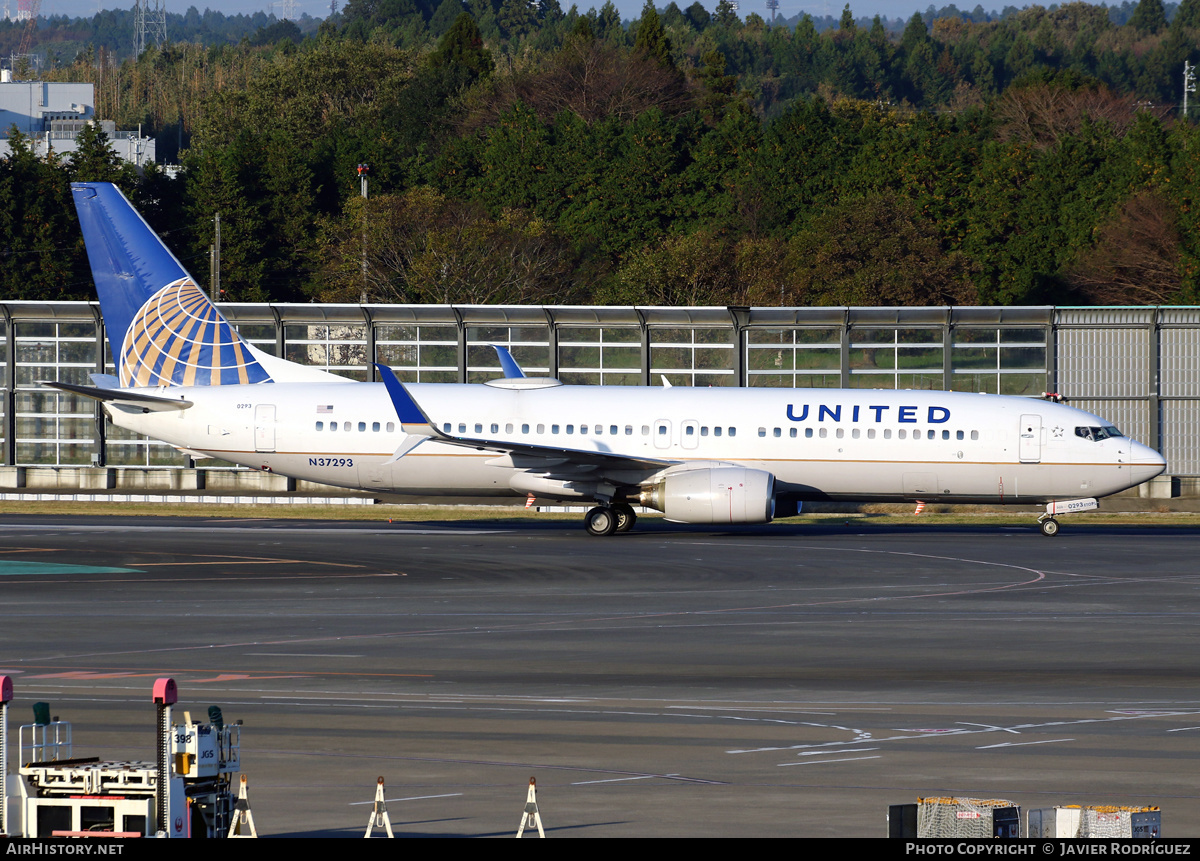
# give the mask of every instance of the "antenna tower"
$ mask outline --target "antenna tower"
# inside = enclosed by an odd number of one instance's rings
[[[165,7],[162,0],[137,0],[135,8],[134,37],[134,49],[135,57],[141,55],[151,42],[157,47],[161,47],[166,40],[166,30]]]
[[[281,18],[284,20],[294,20],[298,17],[296,7],[297,5],[296,0],[282,0],[281,4],[282,8]]]
[[[779,7],[779,0],[766,0],[766,7],[770,12],[772,26],[775,23],[776,13]]]

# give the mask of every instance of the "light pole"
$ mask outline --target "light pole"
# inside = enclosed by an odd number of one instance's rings
[[[361,273],[362,277],[362,285],[360,302],[365,305],[368,299],[367,288],[367,216],[368,180],[369,166],[365,164],[358,164],[357,169],[357,174],[360,180],[361,194],[363,202],[362,251]]]
[[[1185,65],[1183,79],[1183,117],[1186,119],[1188,111],[1188,93],[1196,93],[1196,67],[1185,60]]]

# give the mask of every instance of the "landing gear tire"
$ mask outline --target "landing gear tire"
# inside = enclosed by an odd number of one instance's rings
[[[1057,535],[1059,531],[1059,523],[1053,518],[1048,518],[1041,521],[1039,525],[1043,535],[1047,537],[1053,537]]]
[[[637,516],[632,507],[625,503],[617,503],[611,507],[616,516],[617,521],[614,532],[623,533],[630,531],[636,522]]]
[[[612,508],[604,506],[598,506],[588,511],[585,517],[585,527],[589,534],[596,536],[605,536],[610,535],[616,530],[618,523],[618,517]]]

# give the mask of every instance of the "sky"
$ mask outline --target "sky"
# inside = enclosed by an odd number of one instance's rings
[[[851,0],[851,8],[856,17],[879,15],[907,20],[915,11],[922,11],[930,5],[929,0]],[[209,2],[188,2],[184,0],[166,0],[167,12],[182,13],[192,4],[202,11],[206,7],[228,14],[249,14],[272,11],[272,4],[264,0],[213,0]],[[41,15],[92,16],[101,8],[133,8],[133,2],[115,4],[110,0],[102,4],[92,0],[42,0]],[[832,0],[828,2],[804,3],[797,0],[779,0],[778,15],[786,18],[805,12],[815,16],[829,15],[839,17],[846,0]],[[330,0],[296,0],[296,12],[322,18],[328,14]],[[1000,0],[990,3],[979,0],[960,0],[956,5],[965,10],[973,9],[978,2],[988,11],[998,11],[1006,5],[1024,6],[1028,3],[1015,0]],[[627,19],[639,17],[645,0],[613,0],[623,17]],[[744,16],[753,11],[769,19],[765,0],[740,0],[740,13]],[[605,0],[574,0],[582,12],[591,7],[599,8]],[[711,13],[715,8],[717,0],[700,0]],[[0,0],[0,10],[6,2],[15,10],[18,0]],[[683,9],[694,0],[675,0]],[[655,5],[662,9],[670,0],[655,0]],[[559,0],[565,10],[570,8],[572,0]],[[933,3],[939,8],[948,4],[950,0]],[[282,11],[282,1],[273,8]],[[346,0],[338,0],[339,9]],[[1045,6],[1053,0],[1043,0]]]

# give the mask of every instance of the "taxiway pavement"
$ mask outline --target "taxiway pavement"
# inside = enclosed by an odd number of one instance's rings
[[[1193,529],[1065,526],[1054,540],[1029,527],[777,526],[716,530],[643,520],[630,535],[591,539],[576,523],[354,523],[220,519],[8,516],[0,524],[0,671],[14,678],[10,734],[40,699],[74,726],[75,755],[153,759],[153,679],[172,675],[180,687],[178,712],[220,705],[227,720],[243,719],[242,747],[255,821],[262,836],[362,836],[378,777],[385,776],[393,828],[405,835],[512,836],[520,822],[529,777],[535,775],[547,836],[885,836],[887,806],[930,794],[1006,798],[1029,808],[1069,804],[1160,805],[1165,836],[1200,835],[1200,649],[1200,532]]]

